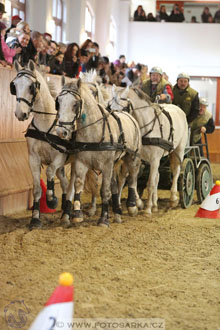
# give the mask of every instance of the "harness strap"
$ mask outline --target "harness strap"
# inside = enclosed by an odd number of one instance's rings
[[[111,114],[117,122],[117,123],[119,127],[120,133],[118,141],[118,143],[122,142],[121,143],[125,144],[125,139],[124,130],[123,132],[121,121],[119,117],[118,116],[115,111],[112,111]]]

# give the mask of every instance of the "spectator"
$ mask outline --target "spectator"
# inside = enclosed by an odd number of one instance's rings
[[[63,75],[64,73],[64,64],[63,62],[64,58],[64,54],[62,52],[58,51],[53,59],[50,63],[50,73],[52,74]]]
[[[182,22],[186,19],[185,18],[183,14],[180,9],[178,4],[174,4],[173,9],[170,16],[169,17],[169,22]]]
[[[99,58],[99,62],[97,70],[97,74],[101,77],[102,81],[103,84],[107,84],[111,83],[111,74],[109,58],[105,56]]]
[[[165,5],[161,5],[160,10],[157,16],[157,21],[163,21],[167,22],[169,19],[169,17],[166,11],[166,9]]]
[[[49,33],[45,32],[43,35],[43,36],[46,40],[50,42],[52,39],[52,35]]]
[[[213,119],[212,115],[207,109],[208,103],[206,99],[204,98],[199,98],[199,113],[197,117],[191,122],[189,126],[191,127],[191,143],[192,145],[197,144],[201,144],[202,133],[207,133],[209,134],[214,132],[215,128],[214,120]],[[202,146],[200,146],[200,151],[202,157],[204,155]]]
[[[64,55],[64,69],[67,77],[74,78],[77,76],[79,67],[79,47],[77,43],[70,43],[67,47],[67,49]]]
[[[67,45],[61,42],[58,43],[59,51],[62,52],[64,55],[67,49]]]
[[[47,40],[43,37],[42,40],[41,47],[38,58],[38,64],[40,65],[42,73],[43,72],[50,72],[50,68],[47,64],[47,52],[49,48],[49,41]]]
[[[13,62],[13,58],[15,55],[20,53],[22,49],[20,47],[13,49],[9,48],[7,44],[6,44],[4,40],[6,32],[6,27],[4,23],[0,22],[0,26],[1,40],[1,47],[4,57],[5,61],[11,65]]]
[[[178,106],[185,112],[187,119],[187,121],[189,124],[198,116],[199,112],[199,100],[198,93],[197,91],[190,87],[189,82],[190,78],[188,74],[186,73],[180,73],[177,77],[177,82],[175,86],[173,88],[173,96],[174,94],[173,103],[174,104]]]
[[[11,29],[15,29],[17,25],[22,19],[17,15],[13,16],[12,17],[11,22],[11,26],[6,30],[5,39],[5,40],[7,39],[7,35],[10,33]]]
[[[98,43],[94,42],[93,41],[92,47],[87,49],[91,55],[90,59],[89,60],[86,64],[86,70],[89,71],[92,69],[97,69],[98,67],[100,53],[99,52],[99,47]]]
[[[126,59],[125,55],[120,55],[119,58],[121,68],[125,62],[126,64]]]
[[[54,59],[56,54],[58,51],[58,44],[53,40],[52,39],[49,43],[49,47],[47,53],[46,59],[48,67],[49,65],[50,67],[50,62],[54,60],[52,59]]]
[[[145,12],[142,6],[143,5],[139,5],[135,11],[134,14],[134,21],[145,21],[147,20]]]
[[[158,96],[159,99],[159,103],[172,103],[173,95],[172,89],[172,85],[168,81],[163,78],[163,72],[161,68],[159,67],[153,67],[150,72],[150,78],[145,81],[142,86],[142,90],[148,95],[150,96],[152,102],[155,102]]]
[[[40,32],[36,31],[32,31],[31,34],[31,38],[27,47],[30,58],[31,59],[37,63],[39,63],[39,54],[42,48],[43,36]]]
[[[147,16],[147,21],[156,22],[156,18],[154,17],[152,13],[149,13]]]
[[[9,47],[15,49],[21,47],[22,49],[20,53],[15,55],[13,59],[14,62],[15,58],[23,67],[28,63],[30,58],[30,53],[29,55],[27,47],[30,40],[30,34],[26,33],[22,31],[18,31],[19,35],[18,33],[17,38],[15,38],[10,42],[8,44]]]
[[[215,14],[214,17],[214,22],[216,23],[220,23],[220,6],[219,4],[218,9]]]
[[[191,19],[191,23],[197,23],[197,21],[196,16],[192,16]]]
[[[208,18],[208,23],[214,23],[214,19],[212,15],[211,14]]]
[[[206,8],[205,6],[201,16],[202,22],[203,23],[208,23],[208,19],[211,15],[212,16],[210,12],[209,7],[206,6]]]
[[[5,13],[6,13],[5,9],[5,5],[2,3],[0,3],[0,20],[1,20],[4,14]]]
[[[79,73],[82,72],[86,72],[86,64],[88,61],[89,56],[89,52],[88,51],[84,49],[80,49],[79,54],[79,65],[78,69],[77,78],[79,77]]]

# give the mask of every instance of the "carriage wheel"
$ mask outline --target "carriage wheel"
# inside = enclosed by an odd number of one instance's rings
[[[199,166],[196,178],[196,187],[197,195],[199,203],[203,203],[202,202],[209,193],[211,189],[213,184],[213,180],[211,171],[210,167],[207,163],[203,163]]]
[[[185,158],[183,162],[181,171],[179,179],[179,187],[180,201],[181,205],[183,208],[187,208],[192,204],[194,191],[195,185],[195,173],[193,161],[189,158]]]

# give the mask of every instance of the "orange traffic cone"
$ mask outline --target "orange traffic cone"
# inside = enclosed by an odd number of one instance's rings
[[[52,213],[56,212],[56,209],[50,209],[47,205],[46,198],[46,194],[47,188],[43,180],[44,179],[40,179],[40,183],[42,191],[42,195],[40,201],[40,212],[43,213]]]
[[[195,216],[195,217],[206,218],[220,218],[220,214],[219,210],[220,206],[220,181],[218,180],[215,185],[202,203],[200,207]]]
[[[74,305],[73,301],[74,297],[73,276],[69,273],[62,273],[59,278],[59,284],[54,291],[49,299],[45,305],[44,309],[40,312],[32,324],[29,330],[37,330],[42,329],[40,330],[56,329],[58,330],[62,324],[62,329],[66,330],[71,328],[69,327],[73,317]]]

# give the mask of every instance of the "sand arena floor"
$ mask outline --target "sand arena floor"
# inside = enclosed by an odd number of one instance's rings
[[[123,224],[111,224],[110,228],[101,228],[96,226],[100,211],[100,206],[95,217],[91,218],[86,217],[85,222],[68,229],[60,227],[58,221],[61,215],[59,210],[54,214],[42,214],[43,229],[29,231],[27,227],[31,216],[31,211],[0,218],[1,272],[0,330],[13,329],[7,325],[5,318],[8,314],[3,311],[13,301],[23,301],[29,313],[25,315],[23,324],[20,328],[26,330],[39,312],[57,285],[59,274],[64,271],[70,271],[74,276],[75,282],[75,311],[74,316],[78,318],[90,317],[115,318],[164,318],[166,323],[166,329],[173,330],[181,330],[220,329],[220,219],[202,219],[194,217],[199,207],[196,201],[190,208],[185,210],[179,207],[172,210],[168,208],[169,191],[159,191],[159,212],[148,219],[141,211],[134,219],[128,216],[124,206]],[[220,179],[220,165],[214,165],[214,179]],[[20,322],[17,309],[11,313],[15,316],[14,322]],[[89,196],[84,195],[83,202],[88,202]],[[145,192],[143,199],[147,197]]]

